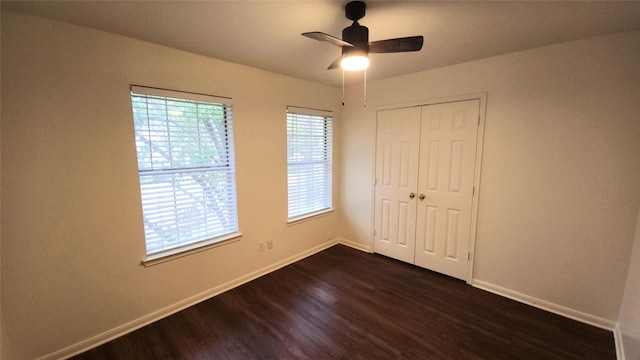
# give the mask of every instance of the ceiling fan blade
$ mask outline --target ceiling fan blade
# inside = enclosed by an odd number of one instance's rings
[[[387,53],[404,52],[417,51],[421,50],[424,40],[423,36],[411,36],[413,37],[396,38],[377,41],[371,42],[369,44],[369,53]]]
[[[349,47],[353,47],[354,45],[348,42],[342,40],[330,35],[320,32],[308,32],[300,34],[302,35],[318,41],[325,41],[340,47],[344,47],[345,46]]]
[[[339,68],[340,66],[340,65],[342,58],[343,58],[341,54],[333,63],[331,63],[327,69],[329,70]]]

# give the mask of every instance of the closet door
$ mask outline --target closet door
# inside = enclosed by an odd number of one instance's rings
[[[419,175],[417,190],[418,196],[416,231],[415,264],[457,278],[466,279],[469,261],[468,257],[471,226],[472,201],[479,113],[479,99],[426,106],[422,108],[422,116]]]
[[[391,110],[379,111],[377,115],[376,162],[374,210],[374,252],[414,264],[417,196],[418,165],[421,107],[415,107]]]

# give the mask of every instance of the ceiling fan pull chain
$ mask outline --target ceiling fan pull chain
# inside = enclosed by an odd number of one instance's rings
[[[345,104],[345,91],[344,74],[345,70],[343,68],[342,70],[342,106],[346,105]]]
[[[364,101],[363,107],[366,107],[366,88],[367,74],[367,70],[365,67],[364,72],[364,96],[363,103]]]

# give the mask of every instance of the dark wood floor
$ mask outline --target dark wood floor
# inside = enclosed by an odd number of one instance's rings
[[[616,359],[612,332],[582,324],[472,287],[460,281],[401,262],[338,245],[208,300],[78,356],[74,359],[418,359]]]

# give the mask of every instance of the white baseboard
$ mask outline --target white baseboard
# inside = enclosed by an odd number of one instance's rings
[[[41,357],[36,360],[51,360],[66,359],[96,347],[168,316],[227,291],[305,258],[338,244],[342,244],[361,251],[372,253],[371,247],[342,238],[338,238],[327,242],[230,281],[132,321],[70,346]],[[569,318],[604,329],[614,331],[617,359],[624,360],[622,337],[619,328],[615,322],[539,299],[508,289],[479,280],[472,280],[472,286]]]
[[[483,281],[473,279],[471,285],[480,289],[491,292],[504,297],[533,306],[571,319],[604,329],[613,331],[615,327],[615,322],[576,310],[572,309],[527,295]]]
[[[342,238],[337,238],[337,243],[356,249],[362,251],[369,253],[373,253],[370,247],[366,245],[356,242]]]
[[[39,358],[36,360],[52,360],[65,359],[79,354],[136,330],[161,319],[234,288],[253,280],[319,252],[324,250],[337,244],[338,240],[330,240],[320,245],[297,254],[255,271],[198,294],[159,310],[105,332]]]
[[[616,323],[614,330],[614,336],[616,352],[616,356],[617,360],[625,360],[624,348],[623,343],[622,333],[620,328],[619,323]]]

